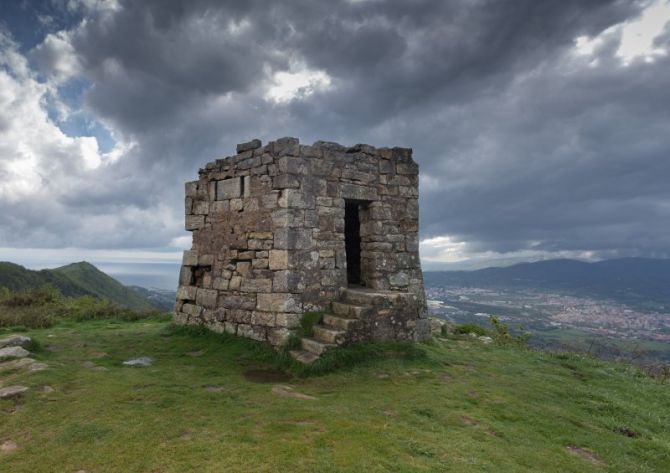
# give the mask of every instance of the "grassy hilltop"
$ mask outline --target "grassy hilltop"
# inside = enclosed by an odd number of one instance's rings
[[[146,297],[131,288],[125,286],[118,281],[98,269],[93,265],[87,262],[73,263],[59,268],[34,271],[13,263],[5,262],[0,262],[0,288],[4,287],[14,291],[23,291],[35,289],[48,285],[55,288],[64,296],[71,297],[89,296],[107,300],[120,306],[136,310],[148,310],[157,308]]]
[[[467,336],[438,339],[415,350],[398,348],[377,349],[375,358],[349,368],[312,377],[287,376],[277,371],[273,353],[247,340],[171,328],[166,317],[132,322],[105,320],[60,323],[50,328],[27,331],[42,347],[35,357],[49,364],[48,370],[33,373],[17,370],[0,372],[1,385],[23,384],[31,388],[20,401],[0,401],[0,443],[11,439],[19,449],[0,455],[0,470],[31,473],[61,471],[116,472],[322,471],[409,472],[419,471],[490,472],[663,472],[670,463],[670,386],[628,367],[569,354],[554,354],[488,344]],[[139,356],[154,357],[152,367],[125,367],[122,361]]]

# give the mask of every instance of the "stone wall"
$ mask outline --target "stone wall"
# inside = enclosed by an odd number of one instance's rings
[[[263,146],[258,139],[238,146],[236,155],[207,164],[200,172],[200,179],[186,184],[186,229],[193,232],[193,247],[184,253],[174,320],[183,324],[205,324],[213,330],[232,333],[280,346],[298,325],[301,314],[309,310],[322,310],[338,298],[341,288],[347,285],[344,221],[345,200],[360,203],[361,237],[361,272],[364,285],[373,289],[409,292],[417,297],[419,308],[426,307],[418,251],[418,167],[412,159],[410,148],[376,148],[366,145],[346,147],[333,143],[317,142],[310,146],[300,145],[296,138],[282,138]]]

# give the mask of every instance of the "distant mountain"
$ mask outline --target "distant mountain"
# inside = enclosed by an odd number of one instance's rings
[[[35,288],[48,284],[58,289],[63,295],[74,297],[89,295],[106,299],[121,306],[139,310],[162,308],[137,291],[124,285],[87,262],[80,262],[53,269],[34,271],[19,265],[7,262],[0,262],[0,287],[7,287],[13,290],[22,290]]]
[[[176,298],[176,291],[157,288],[146,288],[138,286],[127,286],[129,287],[142,295],[157,307],[170,312],[174,306]]]
[[[583,296],[605,298],[647,309],[670,308],[670,259],[623,258],[590,263],[565,259],[561,259],[519,264],[507,267],[488,268],[472,271],[428,271],[424,273],[427,287],[451,286],[492,288],[497,287],[506,288],[551,290]]]

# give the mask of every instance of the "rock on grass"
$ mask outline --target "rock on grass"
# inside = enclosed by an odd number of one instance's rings
[[[0,388],[0,399],[10,399],[21,396],[28,390],[28,387],[17,385],[12,386],[8,386],[4,388]]]
[[[21,347],[17,346],[9,346],[4,348],[0,348],[0,359],[11,358],[24,358],[29,356],[30,352]]]

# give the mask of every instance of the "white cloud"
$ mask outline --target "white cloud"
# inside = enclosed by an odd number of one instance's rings
[[[601,259],[601,255],[595,252],[586,250],[571,250],[549,251],[532,248],[541,242],[529,242],[529,249],[501,252],[488,250],[482,251],[473,250],[467,242],[458,240],[451,236],[446,235],[423,240],[420,243],[421,258],[424,269],[434,270],[439,269],[462,270],[470,270],[493,266],[505,266],[525,261],[536,261],[560,258],[576,259],[590,261]]]
[[[5,36],[0,36],[0,65],[4,66],[0,71],[0,152],[0,200],[15,202],[26,196],[41,193],[48,195],[47,188],[58,194],[64,191],[62,185],[66,182],[72,183],[78,176],[85,180],[85,172],[97,168],[103,163],[105,155],[101,154],[95,137],[68,137],[49,117],[44,103],[51,90],[48,84],[40,83],[29,69],[26,58],[19,54],[15,44]]]
[[[661,35],[670,19],[670,0],[655,0],[646,7],[638,18],[629,20],[612,26],[608,28],[595,37],[583,36],[575,38],[575,51],[578,55],[591,56],[597,53],[598,49],[606,44],[614,37],[619,37],[619,46],[615,54],[621,61],[623,65],[628,65],[636,59],[641,58],[646,62],[653,62],[658,56],[664,56],[668,53],[664,48],[656,47],[654,43],[655,39]]]
[[[57,84],[62,83],[71,78],[81,73],[81,66],[70,40],[69,33],[63,31],[47,35],[43,42],[34,48],[31,52],[31,56],[35,61],[39,70],[51,81]]]
[[[286,71],[281,71],[275,72],[272,76],[271,83],[266,92],[265,98],[278,103],[285,103],[295,99],[303,99],[318,91],[326,90],[331,86],[332,82],[330,77],[326,72],[318,70],[312,70],[305,68],[298,68],[292,72]]]

